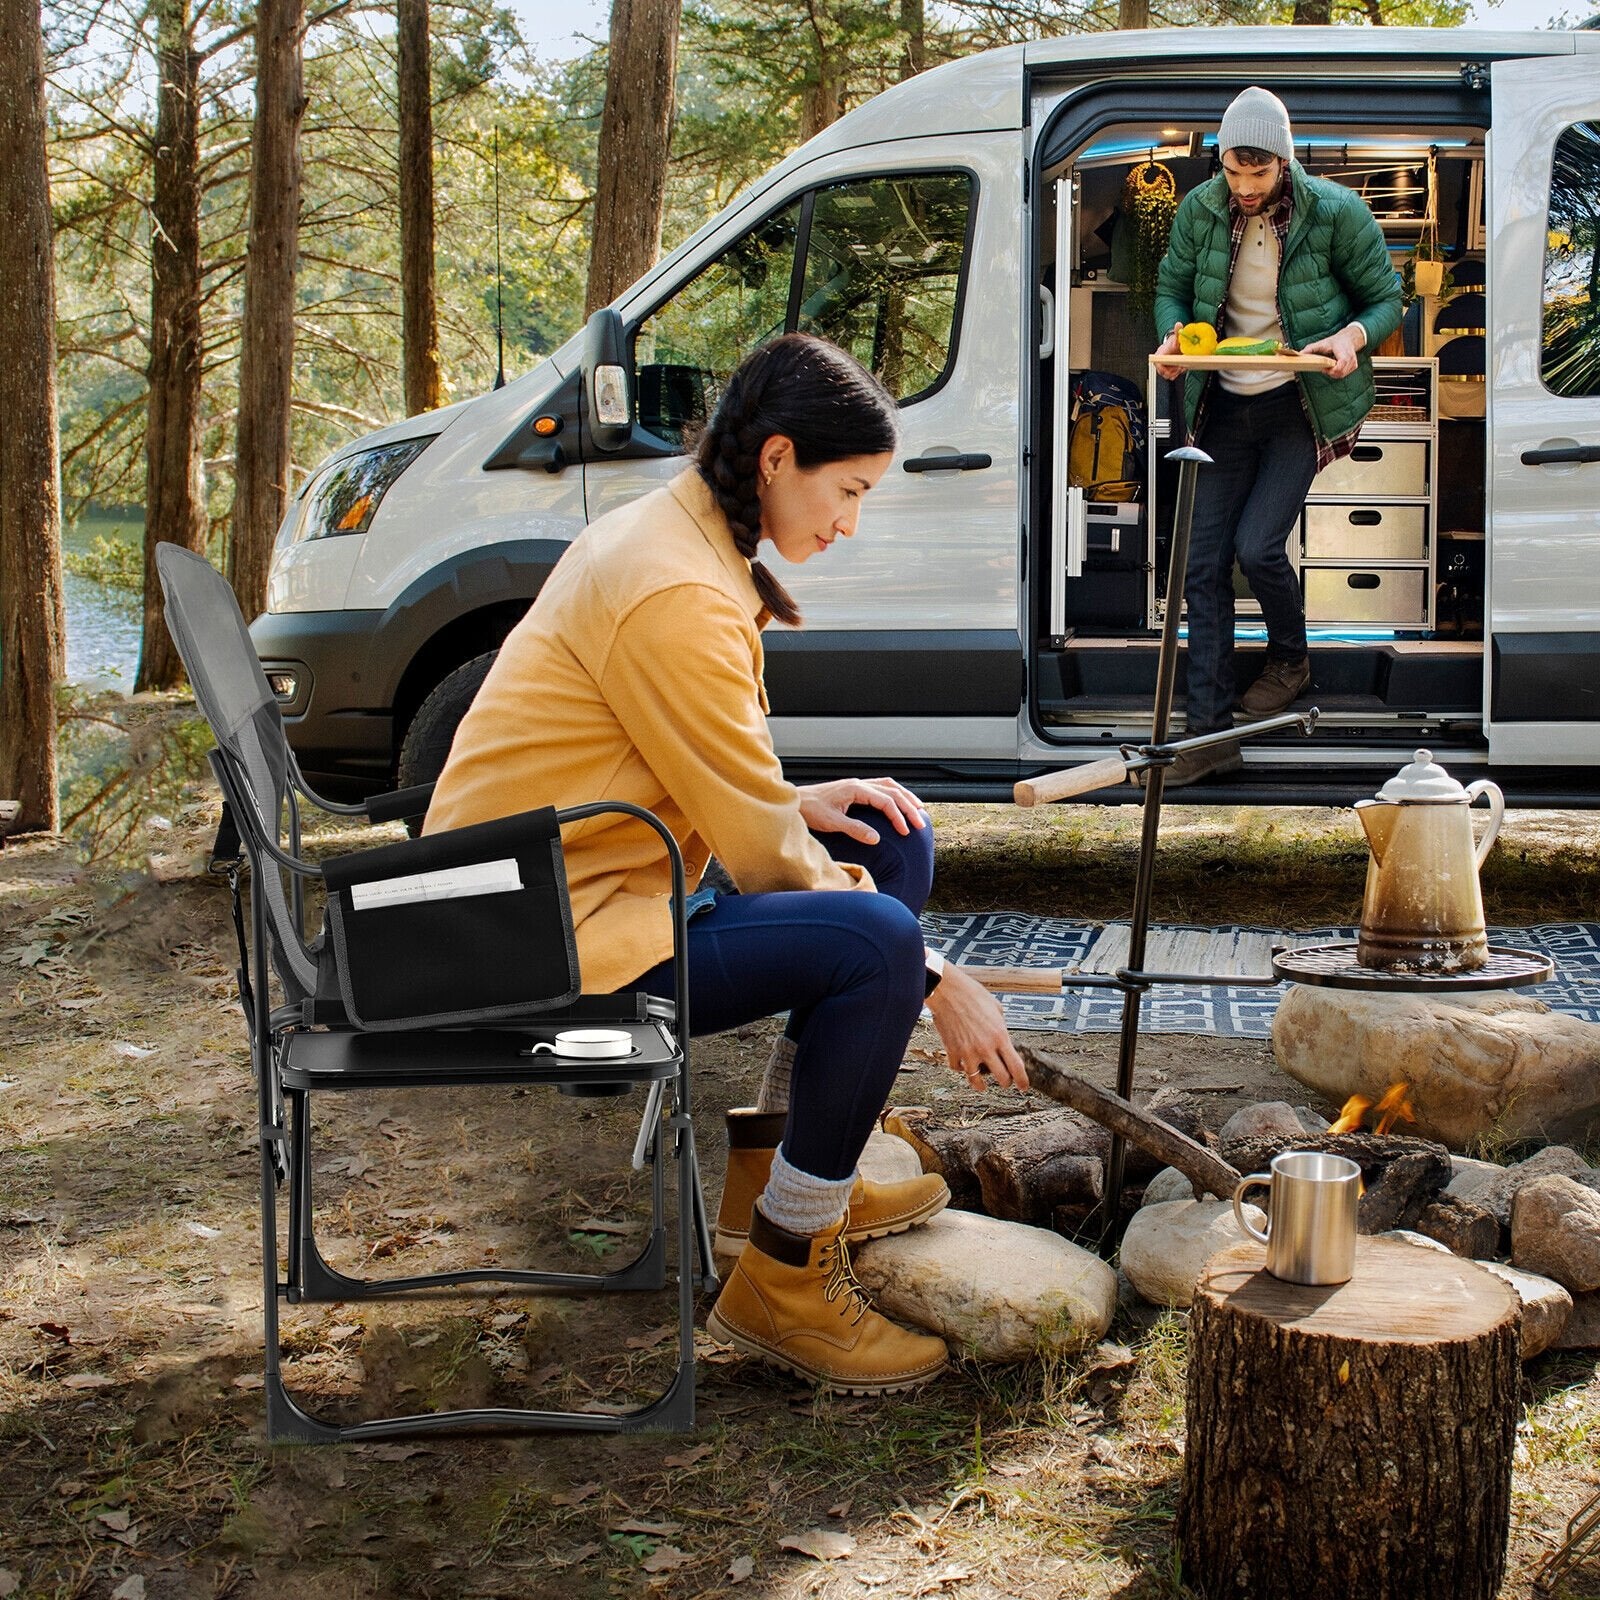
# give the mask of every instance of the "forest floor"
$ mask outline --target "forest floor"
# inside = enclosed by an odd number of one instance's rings
[[[61,840],[21,840],[0,857],[0,1596],[564,1597],[623,1595],[805,1597],[1178,1597],[1186,1594],[1171,1538],[1183,1446],[1184,1316],[1125,1306],[1105,1348],[1001,1368],[964,1362],[922,1392],[876,1400],[818,1398],[801,1383],[701,1340],[697,1424],[693,1434],[437,1440],[346,1448],[268,1447],[262,1420],[256,1113],[234,984],[227,890],[201,867],[214,810],[202,800],[157,836],[155,872],[113,883],[84,872]],[[318,1212],[329,1258],[348,1270],[424,1270],[532,1255],[576,1270],[628,1252],[642,1187],[627,1168],[638,1113],[631,1101],[570,1101],[503,1090],[460,1094],[442,1116],[435,1096],[364,1096],[318,1126]],[[672,1290],[592,1301],[514,1296],[284,1308],[285,1369],[303,1397],[339,1416],[381,1406],[631,1403],[671,1372]],[[1354,920],[1366,853],[1348,813],[1174,808],[1168,813],[1154,910],[1157,920],[1305,928]],[[1097,921],[1126,917],[1140,820],[1136,809],[939,806],[939,909],[1023,909]],[[1545,1356],[1526,1368],[1506,1596],[1531,1596],[1532,1573],[1600,1482],[1600,1364],[1592,1352]],[[1600,817],[1513,813],[1484,876],[1490,920],[1504,926],[1595,917],[1600,906]],[[1254,1098],[1303,1098],[1260,1041],[1160,1035],[1140,1041],[1140,1093],[1158,1084],[1209,1086],[1220,1115]],[[720,1111],[750,1099],[775,1028],[770,1022],[702,1041],[694,1062],[705,1183],[714,1207],[723,1169]],[[924,1022],[908,1054],[900,1103],[965,1102]],[[1117,1047],[1113,1035],[1022,1035],[1109,1085]],[[1600,1597],[1594,1564],[1561,1592]]]

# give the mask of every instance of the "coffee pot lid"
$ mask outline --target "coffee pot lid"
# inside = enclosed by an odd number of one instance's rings
[[[1440,765],[1434,762],[1431,751],[1419,748],[1414,754],[1414,760],[1385,783],[1377,793],[1380,800],[1393,803],[1444,803],[1470,801],[1466,789]]]

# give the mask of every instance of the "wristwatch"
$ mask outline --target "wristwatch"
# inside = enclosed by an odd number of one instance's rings
[[[944,955],[934,950],[925,948],[925,966],[926,970],[925,991],[925,998],[930,995],[943,978],[946,966],[946,959]]]

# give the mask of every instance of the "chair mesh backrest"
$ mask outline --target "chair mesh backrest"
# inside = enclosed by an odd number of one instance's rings
[[[155,555],[165,602],[166,620],[199,705],[221,749],[247,781],[261,830],[278,843],[288,794],[288,754],[279,705],[265,677],[231,586],[205,558],[175,544],[160,544]],[[270,912],[279,975],[287,986],[308,994],[315,988],[317,967],[292,913],[279,867],[268,859],[256,862],[255,880]],[[248,818],[240,826],[248,832]]]

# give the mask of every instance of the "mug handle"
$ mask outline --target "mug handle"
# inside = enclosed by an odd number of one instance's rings
[[[526,1048],[522,1053],[526,1055],[533,1055],[544,1052],[548,1052],[552,1054],[559,1054],[559,1049],[556,1044],[548,1041],[540,1041]]]
[[[1250,1188],[1257,1186],[1272,1188],[1272,1177],[1268,1174],[1254,1174],[1241,1179],[1233,1192],[1232,1203],[1235,1218],[1241,1230],[1248,1236],[1264,1244],[1270,1243],[1268,1233],[1257,1230],[1246,1218],[1243,1211],[1243,1197]]]

